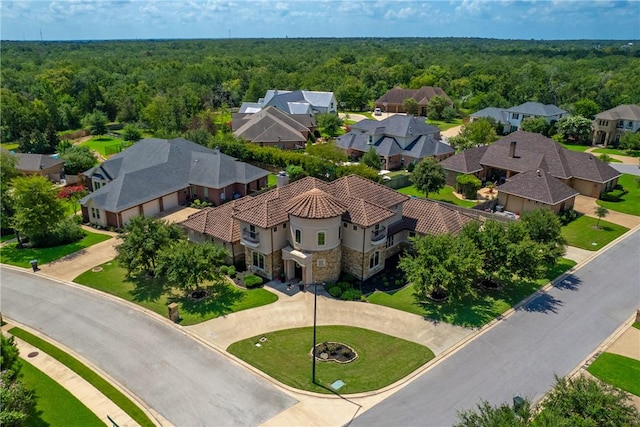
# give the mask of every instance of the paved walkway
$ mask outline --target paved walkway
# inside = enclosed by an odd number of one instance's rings
[[[605,221],[620,225],[625,227],[631,229],[640,224],[640,217],[619,212],[609,209],[609,213],[602,219]],[[574,210],[590,217],[597,218],[595,214],[595,209],[597,206],[596,199],[582,195],[577,195],[575,201],[574,206]]]
[[[639,159],[639,158],[628,156],[617,155],[613,154],[609,154],[609,158],[610,157],[617,160],[624,164],[629,164],[638,165]],[[591,147],[587,149],[584,152],[591,153],[595,150],[601,148],[605,148],[603,147]],[[598,156],[602,154],[603,153],[592,153],[597,156]]]
[[[103,394],[73,371],[58,361],[41,350],[25,342],[18,338],[14,339],[22,359],[41,371],[51,378],[67,390],[106,424],[111,425],[107,417],[108,416],[120,426],[140,426],[133,419]],[[15,325],[7,324],[1,329],[5,332],[12,328]]]

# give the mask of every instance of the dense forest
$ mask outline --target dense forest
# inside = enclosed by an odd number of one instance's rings
[[[242,101],[256,101],[269,89],[301,89],[334,91],[341,107],[353,111],[369,109],[373,101],[394,86],[417,88],[425,85],[440,86],[449,94],[461,116],[488,106],[507,107],[530,101],[554,104],[571,112],[576,101],[593,100],[601,112],[622,103],[640,103],[640,44],[620,41],[528,41],[456,38],[431,39],[413,38],[389,39],[354,38],[350,39],[260,39],[46,42],[1,42],[1,142],[15,141],[33,134],[80,128],[87,115],[101,110],[110,121],[136,124],[159,136],[174,136],[203,125],[203,116],[209,111],[229,110],[240,105]]]

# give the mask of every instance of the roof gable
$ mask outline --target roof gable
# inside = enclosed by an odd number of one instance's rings
[[[555,205],[576,196],[579,192],[570,187],[543,170],[538,169],[517,174],[511,177],[503,184],[497,187],[498,192],[506,193],[550,205]]]
[[[596,119],[613,120],[621,120],[636,121],[640,121],[640,106],[635,104],[624,104],[605,111],[600,113],[595,116]]]

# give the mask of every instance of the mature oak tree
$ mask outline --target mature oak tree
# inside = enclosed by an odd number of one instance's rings
[[[428,195],[430,193],[439,191],[444,187],[446,180],[444,169],[438,161],[432,157],[428,157],[419,162],[415,167],[410,178],[418,190]]]

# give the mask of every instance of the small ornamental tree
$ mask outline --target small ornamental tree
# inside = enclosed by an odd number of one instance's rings
[[[61,188],[58,192],[57,196],[59,199],[63,199],[68,200],[74,204],[74,213],[79,210],[79,202],[82,198],[88,194],[88,190],[82,185],[77,185],[73,186],[69,186]],[[76,209],[76,204],[78,206]]]
[[[596,228],[600,228],[599,225],[600,220],[608,215],[609,211],[604,207],[599,205],[595,207],[594,212],[598,219],[596,226]]]
[[[123,132],[123,137],[125,141],[132,142],[136,142],[141,139],[142,133],[142,132],[136,125],[132,124],[129,124],[124,127]]]
[[[417,101],[412,98],[408,98],[402,101],[403,108],[409,116],[410,115],[417,116],[419,112],[419,105]]]
[[[93,112],[86,115],[83,120],[83,125],[88,128],[91,135],[103,135],[107,133],[108,129],[107,127],[108,121],[106,114],[98,110],[94,110]]]
[[[363,155],[361,159],[361,163],[366,165],[374,169],[380,170],[382,166],[382,162],[379,155],[374,147],[370,147],[368,151]]]
[[[569,141],[581,144],[586,144],[592,129],[592,121],[582,116],[571,116],[562,118],[556,123],[557,132],[563,137],[565,141]]]
[[[324,134],[329,137],[333,137],[337,135],[339,131],[343,124],[342,120],[340,118],[337,114],[329,113],[323,113],[316,116],[316,122],[319,130]]]
[[[521,129],[524,131],[546,135],[550,127],[550,125],[545,118],[541,117],[528,117],[523,120],[521,124]]]
[[[446,179],[444,170],[438,161],[431,157],[429,157],[424,159],[416,165],[411,175],[411,180],[419,191],[423,192],[427,195],[432,192],[438,192],[445,186]]]

